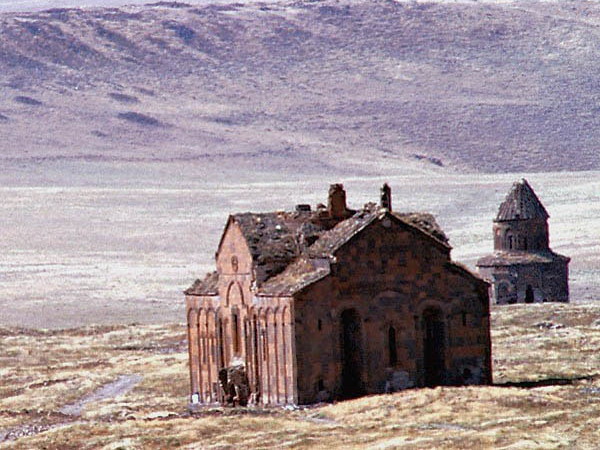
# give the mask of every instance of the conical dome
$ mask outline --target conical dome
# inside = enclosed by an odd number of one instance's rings
[[[539,219],[546,220],[550,217],[546,210],[529,184],[524,178],[522,180],[514,183],[511,190],[504,201],[500,206],[495,222],[520,220]]]

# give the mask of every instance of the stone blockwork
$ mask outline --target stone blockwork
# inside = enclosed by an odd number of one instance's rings
[[[425,214],[399,214],[391,211],[391,192],[387,186],[382,189],[382,205],[369,204],[357,211],[346,208],[343,186],[332,184],[328,206],[312,210],[303,204],[291,213],[241,214],[230,216],[217,252],[217,271],[196,282],[186,293],[190,354],[191,399],[203,403],[234,401],[233,384],[218,381],[235,366],[244,372],[250,392],[237,388],[246,402],[265,404],[304,404],[394,391],[411,387],[446,384],[483,384],[491,382],[491,355],[488,286],[484,281],[450,260],[450,246],[432,216]]]
[[[493,226],[494,238],[494,253],[480,259],[477,264],[480,274],[491,283],[491,299],[498,304],[544,302],[548,301],[569,302],[568,273],[569,258],[555,253],[549,248],[549,230],[547,222],[549,215],[527,181],[523,179],[515,184],[500,207]]]

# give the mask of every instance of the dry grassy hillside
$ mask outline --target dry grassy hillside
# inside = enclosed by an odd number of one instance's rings
[[[236,165],[242,170],[326,171],[332,168],[369,172],[364,159],[398,166],[408,161],[489,171],[600,169],[597,147],[600,140],[599,75],[596,65],[600,43],[600,6],[595,2],[424,3],[384,1],[282,1],[278,3],[222,3],[198,7],[176,2],[160,2],[143,6],[97,9],[54,9],[42,12],[0,14],[0,165],[14,165],[62,160],[141,162],[183,160],[216,167]]]
[[[432,389],[413,389],[394,394],[293,410],[208,408],[191,415],[186,408],[188,381],[185,329],[183,325],[90,327],[60,331],[0,329],[0,375],[3,381],[0,387],[0,447],[20,449],[163,448],[233,448],[237,446],[264,448],[431,448],[592,449],[600,440],[600,359],[597,350],[600,345],[600,305],[537,304],[509,306],[493,310],[493,339],[495,385],[491,387],[447,387]]]

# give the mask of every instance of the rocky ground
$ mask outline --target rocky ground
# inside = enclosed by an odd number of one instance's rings
[[[389,395],[375,396],[335,404],[296,409],[237,409],[210,407],[191,414],[187,409],[188,375],[184,325],[89,327],[57,331],[6,328],[0,329],[0,341],[3,351],[0,357],[0,448],[28,449],[33,448],[59,449],[208,447],[231,448],[242,445],[263,448],[312,448],[316,446],[340,448],[503,448],[520,449],[543,448],[596,449],[600,434],[600,359],[597,349],[600,344],[600,305],[539,304],[498,307],[493,310],[493,333],[494,387],[444,387],[432,389],[413,389]]]

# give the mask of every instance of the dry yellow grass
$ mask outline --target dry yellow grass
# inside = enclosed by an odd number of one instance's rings
[[[208,408],[194,415],[187,413],[188,375],[184,325],[101,326],[59,331],[0,329],[0,377],[0,447],[23,449],[212,448],[254,447],[335,448],[504,448],[508,449],[551,448],[597,448],[600,436],[600,305],[588,304],[548,305],[518,305],[493,309],[494,376],[496,385],[491,387],[447,387],[432,389],[413,389],[391,395],[373,396],[352,401],[295,410]],[[117,380],[127,380],[121,389],[98,395],[98,389]],[[81,416],[60,413],[61,408],[73,404],[81,406]]]

